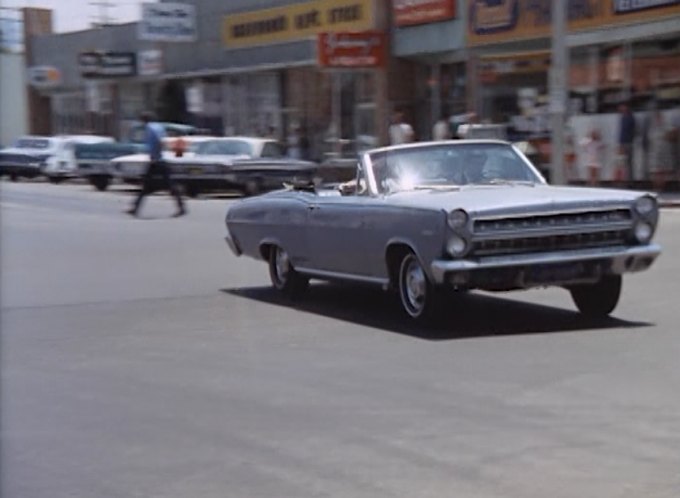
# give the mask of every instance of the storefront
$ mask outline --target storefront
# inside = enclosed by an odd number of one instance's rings
[[[569,33],[567,43],[570,49],[569,80],[574,112],[602,113],[614,110],[619,102],[630,99],[635,108],[643,109],[652,100],[671,105],[674,91],[667,88],[678,84],[677,69],[680,64],[680,6],[675,1],[633,2],[620,2],[609,0],[590,0],[583,2],[568,2]],[[547,96],[550,59],[549,39],[550,35],[551,1],[527,2],[508,0],[499,2],[476,1],[469,4],[468,44],[472,58],[477,59],[474,79],[484,86],[483,95],[478,102],[482,112],[491,119],[494,111],[505,119],[521,112],[522,99],[519,94],[535,93],[539,103]],[[502,109],[496,110],[500,101]]]
[[[680,7],[676,1],[623,2],[612,0],[568,2],[568,34],[566,42],[569,49],[568,90],[569,139],[577,151],[576,178],[585,177],[578,146],[594,128],[601,129],[606,150],[603,179],[615,178],[618,158],[617,113],[620,103],[629,102],[639,124],[635,150],[635,179],[647,178],[643,131],[650,109],[661,109],[669,119],[680,102]],[[525,2],[517,0],[493,1],[469,1],[468,11],[467,43],[470,56],[468,67],[475,87],[479,89],[474,105],[482,118],[490,121],[507,124],[516,139],[539,136],[549,137],[549,86],[551,15],[552,1]]]
[[[406,119],[413,125],[417,139],[431,139],[433,124],[442,116],[449,117],[466,113],[469,108],[470,90],[468,86],[465,43],[465,17],[460,15],[462,2],[454,0],[394,0],[392,4],[393,39],[392,54],[396,59],[391,66],[390,79],[400,83],[390,89],[391,108],[404,111]]]
[[[53,133],[106,132],[122,138],[142,110],[154,110],[160,119],[190,123],[215,134],[270,135],[286,141],[302,133],[308,135],[310,157],[319,160],[332,156],[354,153],[364,147],[384,143],[388,124],[386,83],[387,51],[385,3],[374,0],[317,0],[284,2],[272,0],[269,8],[261,1],[255,11],[251,0],[232,0],[227,6],[220,0],[184,2],[185,19],[196,18],[183,30],[166,39],[167,29],[155,29],[175,11],[166,12],[162,3],[144,11],[145,18],[138,23],[36,38],[38,61],[52,61],[64,74],[62,84],[49,92],[54,112],[52,124]],[[114,67],[89,72],[78,62],[84,49],[116,64],[115,55],[134,58],[134,68],[130,73]],[[346,35],[360,38],[347,40]],[[328,42],[320,49],[322,39]]]
[[[268,51],[275,47],[285,47],[295,42],[303,44],[310,55],[310,59],[278,64],[268,69],[246,67],[223,78],[224,123],[227,133],[272,135],[286,142],[295,142],[303,135],[309,144],[309,158],[321,161],[339,156],[352,155],[364,148],[382,143],[387,126],[383,110],[386,106],[385,76],[387,44],[384,34],[382,2],[371,0],[316,0],[254,11],[244,11],[226,15],[222,29],[222,39],[225,50],[239,52]]]

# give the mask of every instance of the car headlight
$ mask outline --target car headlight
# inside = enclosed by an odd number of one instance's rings
[[[455,257],[459,257],[465,254],[468,245],[466,240],[462,237],[454,234],[448,239],[446,247],[448,253]]]
[[[646,216],[652,213],[656,208],[656,202],[653,197],[645,196],[637,199],[634,205],[635,210],[638,214],[642,216]]]
[[[642,243],[646,243],[650,241],[652,237],[654,231],[654,227],[649,223],[642,221],[636,224],[634,230],[634,235],[638,242]]]
[[[465,211],[461,209],[457,209],[448,213],[447,218],[447,222],[450,228],[454,230],[457,230],[465,227],[468,221],[468,215]]]

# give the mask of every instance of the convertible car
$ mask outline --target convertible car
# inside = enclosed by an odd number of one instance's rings
[[[236,256],[242,254],[267,261],[273,287],[288,294],[296,294],[306,289],[310,279],[341,279],[374,284],[397,291],[405,314],[419,321],[431,318],[447,292],[472,290],[506,291],[536,287],[559,286],[569,290],[579,311],[599,318],[610,314],[619,301],[623,273],[648,269],[662,250],[652,240],[659,218],[657,199],[651,194],[618,190],[550,186],[517,148],[506,142],[494,140],[460,140],[456,141],[409,144],[376,149],[363,153],[358,160],[356,179],[330,191],[303,184],[234,203],[226,214],[227,242]]]

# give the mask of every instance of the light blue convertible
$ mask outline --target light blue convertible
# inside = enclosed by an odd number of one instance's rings
[[[332,190],[303,185],[235,202],[226,215],[227,242],[235,254],[267,260],[273,287],[292,295],[305,290],[310,279],[340,279],[375,284],[398,292],[403,310],[416,320],[429,318],[446,293],[475,289],[505,291],[535,287],[558,286],[568,288],[579,311],[592,316],[606,316],[613,311],[619,300],[623,273],[646,270],[660,253],[660,247],[652,242],[659,216],[657,201],[653,195],[631,191],[549,186],[523,154],[508,142],[489,140],[463,140],[444,142],[420,143],[375,149],[360,155],[355,180]]]

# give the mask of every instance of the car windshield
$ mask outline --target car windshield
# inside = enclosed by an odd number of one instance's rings
[[[17,140],[15,145],[17,148],[36,149],[45,149],[49,148],[50,144],[48,139],[39,138],[25,137]]]
[[[463,185],[509,183],[520,182],[537,183],[541,182],[539,177],[512,146],[504,144],[472,144],[449,143],[427,146],[421,146],[374,152],[370,157],[379,193],[387,194],[407,190],[456,188]]]
[[[252,146],[247,141],[241,140],[227,139],[229,140],[213,140],[201,143],[196,150],[196,154],[201,155],[246,155],[251,156],[253,155]]]

